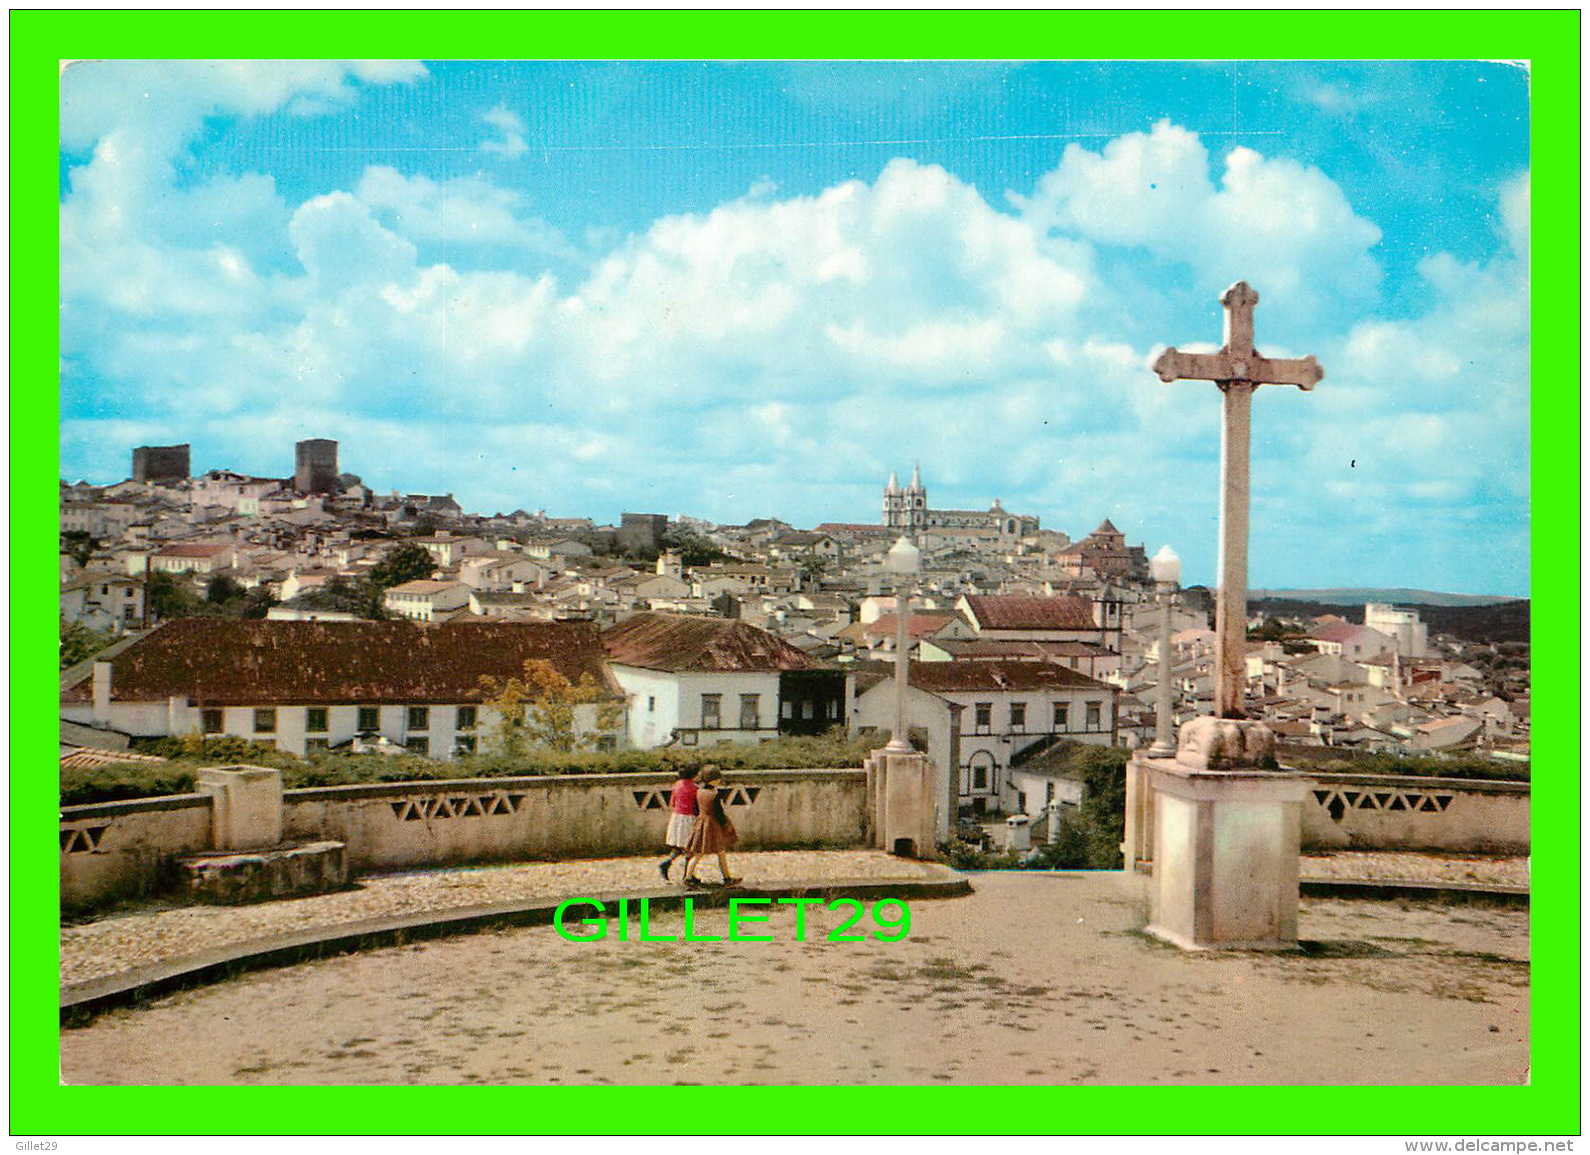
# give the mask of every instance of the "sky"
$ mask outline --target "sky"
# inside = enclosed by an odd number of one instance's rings
[[[1326,378],[1314,391],[1261,387],[1254,400],[1250,584],[1255,587],[1393,586],[1527,596],[1529,583],[1528,74],[1510,63],[814,63],[110,61],[70,65],[61,81],[61,464],[63,479],[109,483],[128,477],[133,446],[191,442],[194,468],[287,476],[300,438],[338,439],[341,465],[379,491],[451,492],[468,511],[538,510],[614,523],[623,510],[720,521],[878,522],[884,482],[919,463],[932,508],[1007,507],[1078,538],[1107,518],[1151,553],[1167,542],[1184,558],[1184,582],[1214,583],[1219,485],[1219,392],[1210,382],[1161,383],[1148,367],[1163,346],[1209,350],[1221,343],[1220,292],[1240,278],[1257,288],[1256,344],[1267,356],[1317,356]]]

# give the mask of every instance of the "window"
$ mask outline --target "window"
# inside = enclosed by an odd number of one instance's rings
[[[428,737],[420,736],[407,738],[406,747],[408,752],[429,757],[429,741]]]
[[[328,709],[323,707],[308,707],[306,711],[306,717],[305,728],[307,733],[324,733],[328,731]]]
[[[478,708],[474,706],[461,706],[456,708],[455,729],[462,731],[474,730],[478,723]]]
[[[459,735],[455,741],[455,755],[473,755],[477,750],[477,736],[471,735]]]
[[[1017,796],[1017,811],[1021,813],[1025,813],[1027,808],[1026,799],[1026,793],[1023,791],[1018,791]]]
[[[379,708],[374,706],[359,706],[357,717],[357,728],[360,733],[380,731]]]
[[[1101,702],[1087,702],[1086,707],[1086,728],[1090,730],[1100,729],[1101,725]]]
[[[108,596],[109,592],[109,585],[101,585],[101,596]]]
[[[1026,714],[1026,703],[1020,702],[1010,703],[1010,729],[1015,732],[1021,732],[1025,730]]]
[[[975,732],[985,734],[991,732],[991,721],[992,703],[975,703]]]
[[[306,753],[311,753],[328,751],[330,746],[329,738],[308,738],[306,741]]]
[[[838,720],[840,716],[840,702],[836,699],[831,699],[829,703],[829,713],[828,715],[831,720]]]
[[[782,702],[780,711],[782,719],[788,721],[794,719],[794,702],[786,700]]]
[[[988,787],[988,774],[987,767],[982,765],[977,765],[972,768],[972,788],[977,791],[986,791]]]
[[[1053,730],[1064,730],[1068,728],[1069,703],[1057,702],[1053,704]]]
[[[429,729],[429,712],[428,707],[418,706],[409,706],[407,712],[407,730],[412,731],[424,731]]]
[[[759,728],[759,704],[760,694],[741,694],[740,699],[740,729],[753,730]]]
[[[276,710],[272,708],[258,708],[254,710],[253,729],[256,734],[267,733],[273,733],[276,729]]]
[[[647,709],[648,713],[655,713],[656,700],[655,696],[648,696],[647,705]]]
[[[716,729],[721,728],[721,694],[703,694],[701,698],[701,728],[706,729]]]
[[[808,700],[802,703],[801,710],[801,716],[803,720],[812,720],[814,717],[814,705],[812,701]]]
[[[203,734],[215,734],[222,733],[224,728],[224,711],[219,708],[206,708],[201,711],[201,722]]]

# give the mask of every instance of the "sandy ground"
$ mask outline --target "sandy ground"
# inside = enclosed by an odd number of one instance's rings
[[[1370,901],[1304,900],[1300,930],[1309,950],[1298,955],[1186,954],[1141,936],[1142,904],[1119,876],[980,875],[973,898],[914,902],[911,935],[897,943],[822,941],[840,916],[814,913],[806,942],[796,941],[793,911],[768,923],[775,942],[568,942],[548,928],[530,928],[399,947],[259,973],[112,1014],[62,1034],[63,1079],[80,1084],[1505,1084],[1525,1081],[1528,1061],[1528,913],[1515,910]],[[700,932],[723,934],[727,913],[710,910],[696,920]],[[658,919],[657,933],[680,933],[678,914]]]

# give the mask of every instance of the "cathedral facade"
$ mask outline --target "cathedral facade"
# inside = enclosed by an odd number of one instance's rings
[[[891,473],[883,494],[883,526],[890,531],[918,538],[928,535],[944,538],[993,538],[1012,541],[1036,532],[1039,527],[1039,518],[1009,513],[996,498],[989,510],[929,510],[919,466],[914,468],[909,486],[899,487],[896,473]]]

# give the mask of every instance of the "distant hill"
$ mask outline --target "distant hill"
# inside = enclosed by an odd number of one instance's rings
[[[1457,605],[1421,603],[1409,598],[1359,597],[1355,602],[1329,602],[1299,598],[1250,595],[1250,611],[1269,616],[1305,619],[1331,613],[1356,624],[1362,624],[1364,617],[1363,606],[1365,601],[1394,601],[1397,605],[1417,610],[1431,635],[1446,634],[1465,641],[1487,643],[1526,642],[1530,640],[1530,603],[1526,598]],[[1362,590],[1355,593],[1372,595],[1396,592],[1385,590]],[[1288,591],[1297,595],[1314,591]],[[1464,595],[1434,595],[1452,597]]]
[[[1328,605],[1363,605],[1366,601],[1410,606],[1484,606],[1526,600],[1502,595],[1479,595],[1455,594],[1408,588],[1328,588],[1324,589],[1253,589],[1249,591],[1249,600],[1279,600],[1320,603]]]

